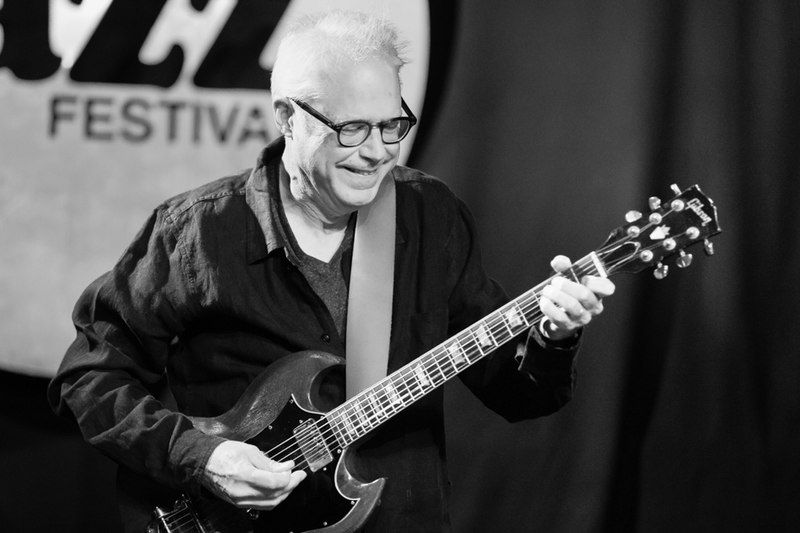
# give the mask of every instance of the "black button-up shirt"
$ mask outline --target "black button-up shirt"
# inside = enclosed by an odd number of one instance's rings
[[[73,318],[78,333],[49,389],[49,399],[58,413],[73,412],[86,439],[116,461],[163,484],[188,490],[196,489],[209,455],[222,439],[199,432],[185,415],[216,416],[231,408],[250,382],[273,362],[299,350],[320,350],[344,357],[345,346],[327,307],[288,258],[277,185],[283,144],[277,142],[264,149],[254,170],[218,180],[169,200],[157,208],[113,269],[92,283],[77,302]],[[506,294],[482,269],[473,220],[464,205],[441,181],[400,165],[390,175],[397,183],[397,228],[392,329],[388,372],[392,372],[507,302]],[[373,524],[376,531],[435,531],[448,528],[442,394],[439,388],[381,427],[360,449],[364,476],[385,476],[389,479]],[[528,339],[522,364],[514,357],[518,343],[513,341],[464,372],[460,377],[486,405],[512,421],[552,413],[572,397],[575,343],[565,348],[546,344],[535,334]],[[176,409],[168,409],[151,393],[166,373]],[[351,257],[348,253],[342,260],[348,278]]]

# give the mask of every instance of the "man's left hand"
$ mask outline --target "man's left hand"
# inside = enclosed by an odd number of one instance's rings
[[[612,295],[616,286],[607,278],[596,276],[584,276],[579,283],[566,277],[557,275],[542,289],[540,301],[540,308],[546,318],[542,333],[551,340],[560,340],[573,335],[575,331],[589,324],[595,316],[600,315],[603,311],[603,298]],[[551,262],[552,268],[559,273],[567,270],[573,265],[567,256],[558,255]]]

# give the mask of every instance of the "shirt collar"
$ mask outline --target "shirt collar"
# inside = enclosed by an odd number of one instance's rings
[[[250,264],[260,261],[276,250],[282,248],[289,249],[280,219],[282,207],[279,190],[280,175],[283,170],[281,157],[285,146],[284,137],[279,137],[263,149],[258,158],[257,164],[252,170],[246,184],[246,202],[255,216],[248,219],[247,234],[247,259]],[[401,217],[398,215],[396,238],[398,243],[405,243],[405,237],[401,227]],[[395,167],[389,174],[388,179],[394,179],[399,168]]]
[[[256,216],[248,219],[247,257],[248,263],[254,263],[264,258],[277,249],[285,247],[286,243],[280,224],[279,213],[280,208],[279,181],[281,165],[281,157],[285,144],[282,136],[263,149],[258,158],[257,165],[252,169],[246,185],[246,201],[251,211]]]

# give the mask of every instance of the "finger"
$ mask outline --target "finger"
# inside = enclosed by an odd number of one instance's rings
[[[240,504],[239,507],[263,511],[270,511],[285,500],[290,495],[289,491],[276,496],[265,499],[253,500],[252,502]]]
[[[289,472],[293,469],[295,465],[294,461],[291,460],[280,462],[270,459],[269,461],[269,465],[266,469],[272,472]]]
[[[282,488],[265,492],[261,494],[254,495],[247,499],[243,499],[236,504],[240,507],[260,510],[271,510],[286,499],[298,484],[307,477],[307,473],[301,470],[291,473],[289,483]]]
[[[543,312],[550,320],[554,324],[559,328],[563,330],[572,330],[587,324],[591,319],[591,314],[582,307],[577,301],[561,292],[556,292],[556,300],[547,297],[543,297],[540,302],[540,306]]]
[[[594,315],[600,314],[604,310],[602,299],[603,296],[608,296],[614,292],[614,284],[608,279],[588,276],[584,278],[584,284],[580,284],[561,278],[554,278],[552,285],[574,299],[585,310]],[[568,309],[574,317],[578,312],[577,308],[571,307]]]
[[[610,296],[614,294],[615,290],[615,284],[610,279],[594,276],[586,276],[581,280],[582,284],[595,294],[599,298]]]
[[[299,470],[291,473],[291,478],[292,478],[290,483],[288,486],[288,490],[290,491],[294,489],[301,482],[307,477],[307,473],[303,470]]]
[[[570,319],[578,321],[582,319],[583,313],[598,306],[598,301],[592,292],[585,287],[562,277],[557,277],[552,280],[550,284],[544,288],[543,294],[561,308],[568,314]]]
[[[292,481],[292,473],[288,471],[280,472],[275,472],[264,470],[255,470],[252,474],[251,483],[264,494],[271,494],[277,491],[281,491],[287,488]]]
[[[281,472],[290,471],[294,466],[294,462],[290,460],[280,462],[270,458],[257,447],[254,447],[249,451],[253,452],[250,456],[253,466],[263,470],[266,470],[272,472]]]
[[[540,299],[539,304],[540,308],[544,315],[548,318],[552,325],[562,328],[568,327],[570,320],[565,310],[550,299],[544,296]]]
[[[572,264],[571,260],[567,256],[561,255],[557,255],[551,260],[550,264],[551,268],[556,272],[562,272],[570,268]]]

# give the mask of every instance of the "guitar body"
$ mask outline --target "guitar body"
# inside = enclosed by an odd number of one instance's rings
[[[118,484],[121,517],[126,531],[135,532],[149,531],[163,533],[178,531],[182,533],[212,531],[223,533],[294,532],[344,533],[360,529],[377,506],[385,483],[383,477],[366,484],[351,474],[356,449],[352,446],[342,450],[330,450],[337,461],[314,472],[307,469],[308,477],[274,510],[261,512],[256,520],[245,511],[209,495],[193,498],[167,489],[129,471],[120,468]],[[216,418],[192,417],[195,426],[206,433],[253,444],[267,452],[293,436],[293,430],[309,419],[318,420],[323,414],[318,390],[324,375],[333,368],[345,364],[343,359],[323,352],[305,351],[288,356],[271,365],[250,385],[233,408]]]

